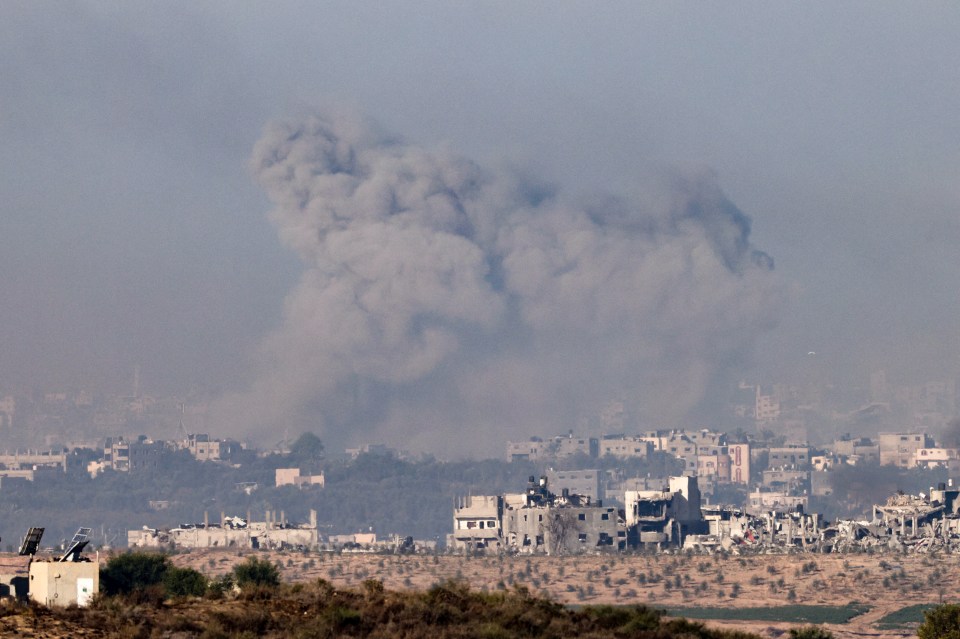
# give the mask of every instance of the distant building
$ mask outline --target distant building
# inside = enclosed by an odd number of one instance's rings
[[[139,530],[130,530],[127,534],[128,546],[133,547],[158,548],[172,546],[176,548],[269,548],[273,549],[286,548],[316,549],[319,544],[316,510],[311,510],[309,523],[303,524],[293,524],[287,522],[282,512],[278,521],[274,512],[268,511],[264,521],[254,522],[238,517],[227,517],[222,514],[219,523],[210,523],[206,517],[204,523],[182,524],[175,528],[164,530],[145,527]]]
[[[317,475],[301,475],[300,468],[278,468],[275,472],[275,481],[277,487],[289,485],[295,486],[300,489],[306,486],[317,486],[321,488],[325,486],[325,477],[323,472]]]
[[[571,494],[565,490],[559,496],[548,490],[548,479],[545,475],[537,481],[533,476],[525,493],[500,496],[469,496],[458,501],[454,511],[454,531],[448,538],[448,543],[454,550],[483,550],[487,552],[509,551],[524,554],[546,554],[550,555],[571,554],[600,550],[615,550],[625,548],[626,534],[616,508],[600,506],[584,496]]]
[[[454,509],[453,532],[448,543],[452,548],[471,551],[478,550],[498,551],[503,549],[504,543],[501,525],[503,512],[503,498],[499,496],[466,496],[458,500]]]
[[[128,441],[121,437],[115,438],[107,438],[104,447],[104,454],[103,461],[104,467],[121,472],[139,471],[148,468],[159,468],[167,451],[165,444],[159,441],[153,441],[142,437],[135,441]]]
[[[927,468],[949,467],[951,462],[958,460],[958,451],[954,448],[919,448],[914,452],[915,466]]]
[[[899,433],[880,433],[878,437],[880,460],[881,465],[894,465],[907,468],[914,466],[916,458],[916,450],[923,448],[933,448],[935,444],[932,437],[923,432],[901,432]]]
[[[750,462],[751,458],[750,445],[746,443],[739,443],[727,445],[728,454],[730,461],[730,476],[729,480],[731,483],[748,484],[750,480]]]
[[[604,499],[603,471],[595,469],[573,470],[566,470],[558,471],[548,468],[546,475],[551,490],[560,493],[564,491],[570,494],[582,495],[589,498],[591,502],[596,502]]]
[[[36,470],[40,468],[51,468],[66,472],[67,468],[67,453],[63,451],[56,452],[52,450],[46,451],[33,451],[29,451],[0,454],[0,466],[8,470]]]
[[[628,541],[631,546],[647,545],[682,545],[684,536],[688,534],[698,534],[705,531],[701,511],[701,496],[696,476],[669,477],[667,485],[657,490],[625,491],[625,524],[628,534]]]
[[[598,441],[598,456],[602,457],[609,456],[620,458],[647,458],[653,450],[653,443],[645,438],[638,436],[612,435],[605,435]]]
[[[809,447],[803,446],[788,446],[786,447],[772,447],[768,449],[768,469],[809,469],[811,460]]]
[[[578,455],[597,457],[599,452],[599,440],[595,438],[583,437],[576,437],[572,431],[567,435],[557,436],[545,441],[536,437],[524,442],[507,442],[506,458],[508,462],[527,460],[533,461],[562,459]]]
[[[354,460],[362,454],[371,455],[387,456],[396,454],[395,450],[383,444],[365,444],[355,448],[349,448],[344,451]]]
[[[762,490],[758,489],[749,493],[748,498],[748,512],[755,514],[763,513],[769,511],[782,512],[795,511],[799,508],[806,510],[808,506],[808,495],[791,495],[784,491],[774,490]]]
[[[776,395],[766,395],[762,393],[761,386],[757,384],[756,388],[754,418],[758,425],[765,425],[777,421],[780,417],[781,410],[780,403]]]
[[[843,458],[844,463],[855,465],[858,463],[880,463],[880,445],[866,437],[853,439],[846,435],[845,437],[834,441],[831,447],[833,452],[837,455]]]
[[[0,399],[0,429],[8,430],[12,428],[13,426],[16,414],[16,399],[12,396],[5,396]]]

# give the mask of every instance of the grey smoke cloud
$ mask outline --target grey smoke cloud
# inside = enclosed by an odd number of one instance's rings
[[[247,392],[222,399],[215,413],[238,430],[266,439],[280,428],[312,428],[333,444],[373,439],[441,452],[495,452],[504,438],[566,430],[613,398],[623,398],[651,427],[691,418],[728,367],[747,357],[756,337],[774,325],[783,292],[769,257],[750,244],[750,219],[723,195],[713,174],[673,175],[640,198],[601,196],[584,205],[511,173],[486,170],[446,149],[427,149],[406,143],[355,115],[331,112],[269,123],[253,150],[251,171],[274,205],[269,215],[281,238],[303,261],[305,272],[286,300],[283,324],[262,343],[260,375]]]

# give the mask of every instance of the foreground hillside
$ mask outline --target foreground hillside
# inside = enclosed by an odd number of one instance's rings
[[[397,592],[385,590],[380,582],[371,580],[354,589],[336,589],[322,579],[310,584],[297,584],[247,590],[236,597],[166,601],[147,596],[99,599],[91,609],[50,610],[31,606],[11,606],[0,611],[0,636],[42,637],[47,638],[121,637],[129,639],[177,638],[231,639],[274,638],[316,639],[328,637],[411,638],[562,638],[566,637],[664,639],[679,637],[690,639],[758,639],[752,634],[711,629],[697,622],[662,618],[660,613],[642,606],[619,608],[600,606],[572,610],[549,600],[533,596],[523,587],[491,594],[468,589],[466,585],[450,582],[422,591]]]
[[[911,637],[923,615],[919,611],[893,628],[886,618],[903,610],[945,602],[960,602],[960,580],[950,578],[960,571],[960,555],[943,553],[927,554],[758,554],[738,556],[656,555],[597,555],[566,557],[517,557],[409,556],[289,552],[285,553],[257,553],[281,567],[284,582],[310,583],[321,577],[339,588],[358,588],[365,579],[376,578],[391,590],[423,590],[447,580],[467,580],[475,590],[495,592],[521,585],[550,600],[569,605],[641,605],[672,610],[689,617],[708,618],[710,626],[724,625],[774,637],[804,623],[825,624],[840,639],[868,636]],[[219,549],[177,554],[171,558],[174,565],[190,566],[212,576],[228,572],[251,555]],[[730,622],[732,611],[757,607],[770,610],[768,615],[740,615]],[[818,615],[796,614],[796,607],[820,606]],[[729,611],[723,617],[716,610]]]

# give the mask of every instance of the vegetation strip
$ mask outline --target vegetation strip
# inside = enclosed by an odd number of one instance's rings
[[[802,605],[792,605],[769,607],[751,607],[735,608],[701,607],[668,608],[666,612],[671,616],[696,619],[760,621],[824,624],[843,624],[868,611],[870,606],[854,603],[844,606]]]
[[[876,622],[875,627],[879,629],[896,629],[918,625],[924,621],[924,613],[937,607],[937,604],[916,604],[905,607],[887,614]]]

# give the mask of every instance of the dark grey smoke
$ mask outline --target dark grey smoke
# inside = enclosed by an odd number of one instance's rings
[[[275,205],[270,215],[283,241],[301,257],[306,271],[287,299],[283,324],[263,342],[261,375],[247,392],[222,399],[214,413],[239,431],[267,440],[284,428],[317,430],[332,445],[369,439],[439,452],[488,453],[499,451],[505,438],[580,428],[608,402],[620,398],[649,427],[671,425],[692,415],[718,378],[747,354],[757,335],[773,325],[782,295],[770,258],[749,244],[750,220],[725,197],[711,174],[674,177],[639,200],[604,196],[582,206],[515,175],[487,171],[445,150],[429,150],[397,140],[361,118],[336,112],[270,123],[253,151],[252,172]]]

